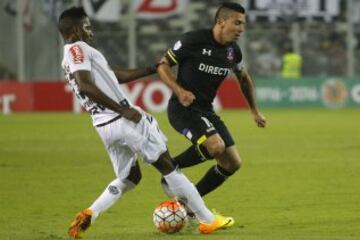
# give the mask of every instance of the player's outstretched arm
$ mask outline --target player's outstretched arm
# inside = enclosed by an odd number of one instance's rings
[[[255,121],[259,127],[265,127],[266,125],[266,120],[264,116],[259,112],[256,106],[255,97],[254,85],[252,79],[250,75],[246,69],[241,69],[243,70],[235,70],[234,72],[237,78],[242,92],[247,101],[250,108]]]
[[[100,90],[91,80],[91,75],[89,71],[83,70],[79,70],[74,73],[75,79],[77,83],[79,88],[80,94],[86,95],[89,99],[101,105],[118,113],[127,119],[136,123],[140,121],[141,115],[139,112],[132,108],[122,106],[109,97]]]
[[[158,73],[160,78],[175,94],[178,98],[180,103],[184,106],[186,107],[192,104],[192,103],[195,99],[195,97],[193,93],[182,88],[176,81],[176,79],[171,69],[171,65],[165,57],[163,57],[160,62],[161,64],[158,65],[157,70]]]
[[[121,84],[133,81],[146,76],[153,74],[157,72],[157,66],[160,64],[154,64],[145,68],[131,69],[124,69],[120,68],[114,71],[115,74],[119,83]]]

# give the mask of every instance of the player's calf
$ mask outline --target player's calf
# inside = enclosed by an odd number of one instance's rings
[[[199,181],[196,185],[196,187],[199,192],[201,196],[204,196],[217,188],[225,182],[232,174],[224,169],[218,165],[215,165],[210,168],[206,173]]]

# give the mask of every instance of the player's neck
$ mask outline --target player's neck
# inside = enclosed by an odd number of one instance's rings
[[[223,40],[221,32],[222,32],[221,28],[216,25],[212,28],[212,33],[213,37],[216,42],[217,43],[224,46],[230,44],[228,43]]]
[[[74,43],[78,41],[85,41],[77,34],[74,33],[69,35],[68,36],[64,41],[68,44]]]

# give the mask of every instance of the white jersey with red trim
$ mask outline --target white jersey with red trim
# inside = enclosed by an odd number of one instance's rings
[[[92,80],[99,89],[112,99],[121,105],[126,106],[132,105],[121,89],[114,73],[111,69],[102,53],[82,41],[78,41],[71,44],[66,44],[64,47],[64,57],[62,62],[62,66],[65,72],[65,77],[82,106],[91,114],[94,126],[104,123],[118,116],[119,114],[89,99],[87,96],[80,94],[79,89],[74,77],[74,72],[81,70],[90,71]]]

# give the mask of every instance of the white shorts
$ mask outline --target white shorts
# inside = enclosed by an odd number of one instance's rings
[[[148,163],[153,163],[157,161],[161,154],[167,151],[167,147],[166,145],[167,139],[161,131],[155,118],[140,109],[136,108],[137,110],[141,111],[142,117],[139,123],[136,124],[124,118],[123,117],[113,122],[101,127],[95,127],[100,136],[111,159],[116,176],[122,180],[128,177],[131,167],[135,165],[138,157],[140,156]]]

